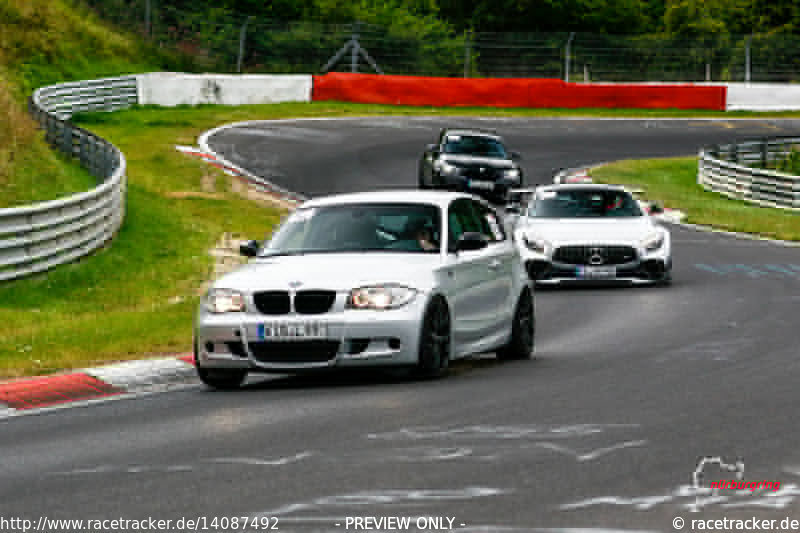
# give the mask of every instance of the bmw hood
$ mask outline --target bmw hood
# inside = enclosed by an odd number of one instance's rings
[[[367,285],[383,283],[394,283],[424,290],[433,284],[432,273],[442,260],[439,254],[421,254],[362,252],[358,253],[325,253],[257,258],[217,280],[213,286],[217,288],[227,288],[248,292],[266,290],[306,289],[323,289],[343,291]]]
[[[534,218],[528,219],[520,231],[529,239],[543,239],[555,245],[576,244],[623,244],[636,245],[659,229],[647,216],[639,217],[604,219],[592,218],[574,219],[556,219]]]
[[[506,169],[515,168],[515,165],[513,161],[508,159],[495,158],[479,157],[464,155],[459,155],[447,154],[442,157],[442,160],[455,165],[474,166],[484,166],[494,168],[499,168]]]

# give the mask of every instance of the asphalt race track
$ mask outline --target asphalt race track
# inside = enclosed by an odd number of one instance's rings
[[[673,227],[674,283],[668,288],[554,290],[537,292],[537,359],[500,365],[491,357],[456,364],[447,380],[414,382],[384,373],[256,380],[236,393],[212,392],[198,385],[179,391],[0,421],[0,517],[96,519],[205,519],[206,531],[255,531],[218,520],[233,517],[274,517],[281,531],[356,531],[356,518],[410,517],[409,531],[434,530],[436,525],[464,532],[579,531],[675,531],[673,519],[685,519],[683,531],[692,531],[691,519],[800,519],[800,427],[793,421],[800,401],[798,333],[800,301],[800,249]],[[234,162],[295,191],[312,194],[415,185],[417,156],[443,125],[478,126],[498,130],[522,156],[529,183],[549,182],[556,169],[624,158],[694,154],[701,145],[757,136],[797,135],[799,121],[455,119],[371,118],[367,119],[253,124],[219,132],[210,145]],[[769,489],[695,491],[692,476],[701,456],[744,465],[743,481],[770,481]],[[701,486],[736,476],[712,461],[704,466]],[[390,531],[395,523],[360,522],[373,531]]]

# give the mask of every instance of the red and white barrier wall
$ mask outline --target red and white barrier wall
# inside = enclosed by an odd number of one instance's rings
[[[138,103],[168,106],[206,104],[240,105],[286,102],[334,101],[426,106],[472,106],[538,108],[606,108],[744,110],[761,111],[800,110],[800,86],[784,84],[749,83],[706,83],[688,84],[648,83],[567,83],[558,79],[506,78],[448,78],[338,73],[322,75],[241,75],[196,74],[158,72],[138,75]]]

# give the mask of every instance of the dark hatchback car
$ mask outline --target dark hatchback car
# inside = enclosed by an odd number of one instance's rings
[[[501,137],[493,133],[475,130],[451,129],[443,129],[436,144],[428,145],[420,161],[418,179],[419,187],[423,189],[432,188],[467,192],[479,195],[493,202],[505,203],[509,189],[521,187],[523,181],[523,173],[519,164],[520,156],[507,150]]]

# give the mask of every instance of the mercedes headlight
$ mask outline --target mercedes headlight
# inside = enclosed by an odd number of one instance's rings
[[[533,237],[523,235],[523,241],[527,248],[535,253],[544,254],[548,245],[547,241]]]
[[[409,303],[416,296],[417,291],[411,288],[399,285],[390,285],[385,285],[367,286],[354,289],[350,292],[347,302],[348,308],[355,309],[367,309],[378,310],[393,309],[401,307]]]
[[[228,289],[211,289],[205,297],[204,303],[205,307],[210,313],[215,313],[241,312],[245,310],[245,302],[244,295],[240,292]]]
[[[653,234],[644,239],[641,244],[642,248],[647,252],[653,252],[659,250],[664,244],[665,237],[663,233],[659,232],[660,233]]]

